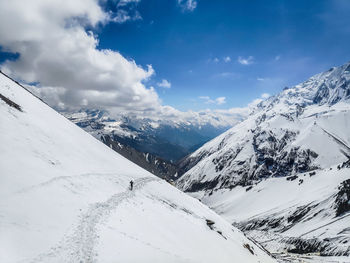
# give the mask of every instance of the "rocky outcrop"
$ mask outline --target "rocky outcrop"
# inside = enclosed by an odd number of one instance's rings
[[[173,180],[177,179],[178,174],[178,170],[176,166],[168,161],[154,155],[147,153],[140,152],[133,148],[128,145],[121,144],[120,142],[114,140],[107,135],[103,135],[105,136],[101,136],[101,141],[114,150],[126,158],[148,171],[161,178],[169,180]]]
[[[346,119],[349,114],[348,108],[350,89],[350,63],[317,75],[302,83],[293,87],[285,89],[280,93],[258,104],[252,111],[251,115],[244,121],[208,143],[181,161],[184,171],[188,170],[183,177],[178,180],[177,184],[181,189],[191,191],[196,188],[208,191],[225,188],[230,189],[238,185],[251,185],[270,177],[286,177],[301,173],[306,173],[332,165],[349,158],[350,154],[350,143],[343,132],[346,128]]]
[[[344,214],[349,212],[350,210],[350,179],[348,180],[346,180],[343,182],[341,184],[338,188],[339,191],[338,192],[336,195],[335,203],[336,215],[338,217],[343,215]]]

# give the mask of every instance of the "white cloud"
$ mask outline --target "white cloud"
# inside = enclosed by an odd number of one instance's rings
[[[226,97],[219,97],[215,99],[216,104],[221,105],[226,103]]]
[[[49,1],[43,0],[30,1],[14,0],[8,1],[0,0],[0,44],[5,51],[21,54],[16,61],[7,61],[1,65],[3,71],[25,82],[40,82],[37,92],[50,101],[52,106],[61,107],[87,106],[92,107],[115,107],[123,111],[132,110],[139,111],[153,109],[160,106],[160,101],[154,89],[145,87],[144,83],[153,75],[154,71],[150,65],[145,68],[137,65],[135,61],[125,58],[118,52],[106,49],[97,49],[98,38],[90,32],[85,31],[86,26],[93,27],[105,24],[116,19],[119,15],[103,11],[97,0],[53,0]],[[120,22],[127,19],[121,18]]]
[[[136,4],[140,2],[142,0],[119,0],[118,4],[116,5],[119,7],[123,6],[127,6],[127,5],[132,3]]]
[[[166,88],[171,88],[171,83],[165,79],[162,79],[162,81],[157,83],[158,88],[159,87]]]
[[[182,8],[183,11],[190,11],[190,12],[194,11],[194,10],[197,6],[197,0],[177,0],[178,5]]]
[[[114,15],[113,13],[111,16],[110,20],[120,24],[129,21],[143,20],[140,14],[136,9],[136,7],[141,0],[119,0],[119,1],[116,6],[117,6],[117,10]],[[116,0],[111,0],[114,1],[118,1]],[[107,1],[109,0],[104,0]]]
[[[163,106],[154,88],[145,86],[146,81],[155,73],[151,65],[142,67],[133,60],[124,58],[119,52],[107,49],[98,49],[98,38],[84,28],[102,26],[116,19],[118,12],[112,14],[103,10],[96,0],[42,0],[30,1],[14,0],[8,1],[0,0],[0,44],[3,50],[21,54],[16,61],[7,61],[1,65],[1,69],[12,76],[25,82],[40,82],[35,86],[29,88],[50,105],[62,110],[85,107],[106,109],[116,115],[121,113],[134,114],[141,117],[149,117],[155,119],[168,119],[187,121],[195,123],[208,123],[218,126],[232,125],[246,116],[250,107],[193,111],[182,112],[170,106]],[[218,97],[214,99],[206,96],[201,98],[206,103],[214,105],[221,105],[227,102],[225,97]],[[123,0],[125,4],[139,1]],[[171,86],[170,82],[163,80],[159,83],[167,83]],[[123,19],[116,21],[121,23]]]
[[[208,96],[201,96],[198,98],[202,100],[207,104],[212,104],[221,105],[226,103],[226,97],[217,97],[216,99],[212,99]]]
[[[141,20],[142,18],[138,11],[134,11],[134,13],[132,14],[129,13],[131,12],[121,9],[117,11],[116,15],[113,16],[113,18],[111,18],[111,21],[121,24],[126,22],[129,21]]]
[[[218,127],[226,127],[233,126],[243,120],[256,110],[256,106],[261,102],[265,100],[266,94],[262,94],[260,98],[254,100],[245,107],[241,107],[225,109],[207,109],[196,111],[188,110],[190,111],[180,111],[170,106],[163,106],[159,107],[156,111],[148,112],[143,112],[133,116],[133,117],[141,119],[144,118],[148,118],[156,122],[163,122],[184,123],[189,124],[204,125],[209,124]],[[208,104],[212,104],[225,101],[225,97],[219,97],[215,100],[213,100],[208,96],[201,96],[200,99],[208,102]]]
[[[139,119],[148,118],[155,122],[164,123],[164,122],[177,123],[184,123],[188,125],[212,125],[216,127],[227,127],[232,126],[245,119],[249,115],[250,109],[249,107],[241,108],[219,109],[206,109],[198,111],[180,111],[170,106],[162,106],[156,111],[149,115],[149,113],[145,112],[132,116]]]
[[[249,65],[254,63],[254,57],[252,56],[250,56],[246,58],[239,56],[237,61],[241,64],[244,65]]]
[[[230,56],[226,56],[225,58],[224,56],[224,62],[228,63],[228,62],[232,61],[231,60]]]

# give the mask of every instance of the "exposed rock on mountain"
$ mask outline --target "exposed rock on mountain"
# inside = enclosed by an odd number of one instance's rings
[[[149,153],[143,153],[136,150],[128,145],[124,145],[111,139],[109,135],[101,135],[101,141],[114,150],[129,160],[133,162],[146,170],[159,177],[168,180],[173,180],[177,179],[178,173],[178,169],[176,165],[168,161],[162,159],[156,156]]]
[[[157,121],[145,118],[139,118],[127,116],[120,116],[116,119],[111,118],[108,112],[103,110],[82,110],[78,112],[64,112],[63,114],[70,120],[91,134],[128,159],[154,174],[162,178],[166,178],[170,180],[176,179],[187,171],[189,167],[183,166],[182,162],[178,165],[179,160],[192,152],[209,140],[230,127],[219,125],[215,126],[207,122],[202,123],[194,120],[193,124],[186,121],[180,121],[176,122],[159,120]],[[239,122],[243,117],[238,117],[232,122]]]
[[[104,110],[90,110],[89,109],[76,112],[64,112],[63,114],[70,120],[100,140],[102,136],[108,135],[110,139],[118,143],[129,146],[140,152],[152,154],[170,162],[175,162],[191,153],[209,140],[228,129],[231,126],[223,125],[219,125],[215,126],[209,123],[202,123],[183,121],[176,122],[164,120],[154,120],[146,118],[139,118],[132,116],[122,115],[112,118],[108,112]],[[243,117],[238,118],[232,123],[236,123],[244,118]]]
[[[286,176],[311,171],[316,169],[325,168],[348,159],[350,152],[349,122],[350,116],[349,102],[350,96],[350,74],[349,69],[350,63],[315,76],[297,86],[285,89],[279,94],[260,103],[249,117],[244,121],[206,144],[181,162],[180,166],[186,169],[192,168],[186,174],[178,183],[179,187],[185,190],[193,191],[192,184],[203,183],[197,190],[212,189],[213,183],[208,189],[206,182],[217,182],[214,188],[229,188],[238,185],[249,185],[258,182],[264,178]]]
[[[190,168],[177,182],[178,187],[186,191],[211,207],[217,212],[246,232],[248,236],[261,242],[265,248],[284,259],[291,258],[284,252],[297,253],[311,253],[330,256],[349,256],[350,230],[349,225],[350,135],[350,63],[317,75],[298,85],[285,89],[280,93],[260,103],[247,119],[206,144],[182,161],[183,166]],[[287,259],[293,262],[300,262],[296,259]]]

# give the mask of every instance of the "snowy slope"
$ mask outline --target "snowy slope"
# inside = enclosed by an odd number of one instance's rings
[[[350,214],[350,163],[340,169],[335,166],[328,169],[317,171],[315,175],[299,174],[295,180],[291,181],[284,178],[269,178],[251,188],[238,186],[229,191],[224,189],[215,191],[209,196],[202,192],[197,192],[195,195],[217,212],[222,215],[230,222],[235,223],[251,237],[261,242],[270,252],[281,253],[286,250],[299,253],[316,252],[326,255],[350,255],[350,230],[349,226]],[[344,184],[348,185],[344,192]],[[343,262],[350,262],[349,258]]]
[[[349,223],[350,203],[350,171],[348,162],[350,155],[350,62],[342,66],[317,75],[294,87],[284,89],[281,93],[262,102],[247,119],[201,147],[184,161],[191,169],[177,181],[178,187],[189,192],[250,235],[264,244],[269,250],[280,253],[286,250],[299,253],[312,252],[328,255],[350,255],[349,245],[350,241]]]
[[[41,101],[0,73],[0,171],[0,262],[233,262],[275,262],[269,256],[246,238],[243,234],[197,200],[190,197],[132,163],[104,145],[50,108]],[[134,191],[127,190],[130,179],[135,179]],[[205,219],[215,222],[210,228]]]
[[[178,183],[181,188],[188,191],[194,191],[206,189],[232,188],[236,185],[248,185],[267,177],[286,176],[327,167],[347,160],[350,155],[350,100],[350,62],[338,68],[333,68],[329,71],[315,76],[301,84],[284,90],[279,94],[259,104],[254,113],[247,119],[211,141],[207,143],[187,158],[187,165],[195,166],[183,176]]]

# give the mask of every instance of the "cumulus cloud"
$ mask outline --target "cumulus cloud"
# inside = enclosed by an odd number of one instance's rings
[[[239,56],[237,61],[241,64],[244,65],[249,65],[254,63],[254,57],[252,56],[250,56],[246,58]]]
[[[53,106],[60,107],[87,106],[116,107],[122,110],[148,110],[160,105],[158,96],[154,89],[146,87],[144,83],[153,75],[154,71],[151,65],[144,67],[137,65],[135,61],[125,58],[118,52],[106,49],[98,49],[98,38],[93,33],[86,30],[87,27],[93,28],[117,19],[118,13],[112,13],[104,11],[97,0],[54,0],[48,1],[44,0],[30,1],[13,0],[9,1],[0,0],[0,44],[4,51],[18,53],[19,59],[5,62],[0,66],[3,71],[27,83],[40,83],[35,89],[37,93],[51,101]],[[126,21],[126,18],[120,18],[119,22]],[[124,5],[129,1],[125,0]]]
[[[209,109],[196,112],[192,111],[182,112],[170,106],[162,105],[157,93],[153,87],[146,87],[147,81],[155,73],[151,65],[141,66],[131,59],[127,59],[116,51],[98,48],[98,37],[85,28],[96,28],[111,22],[123,23],[133,18],[135,13],[124,13],[124,17],[120,15],[128,4],[137,4],[140,0],[120,0],[114,13],[104,10],[100,5],[101,1],[93,0],[41,0],[31,1],[13,0],[9,1],[0,0],[0,45],[4,51],[20,54],[18,59],[4,62],[0,67],[4,72],[26,83],[38,83],[28,86],[31,90],[49,104],[60,110],[73,110],[83,108],[99,108],[105,109],[116,115],[123,113],[163,120],[168,119],[176,121],[180,120],[196,123],[208,123],[219,126],[229,126],[244,118],[249,112],[249,107],[214,110]],[[225,97],[218,97],[214,99],[204,95],[201,99],[206,103],[214,105],[221,105],[227,102]],[[166,88],[171,88],[171,83],[164,79],[157,84]],[[189,6],[197,5],[195,1],[190,1]],[[189,1],[180,1],[186,3]]]
[[[177,0],[178,5],[182,8],[183,11],[187,11],[191,12],[194,11],[194,10],[197,6],[197,1],[195,0]]]
[[[214,104],[221,105],[226,103],[226,97],[217,97],[216,99],[212,99],[208,96],[201,96],[198,98],[202,100],[207,104]]]
[[[165,88],[169,88],[167,89],[171,88],[171,84],[168,80],[164,79],[162,79],[162,81],[157,83],[157,86],[160,87]]]

